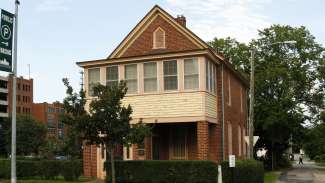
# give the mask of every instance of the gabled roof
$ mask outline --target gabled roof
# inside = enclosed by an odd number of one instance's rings
[[[248,80],[241,75],[241,73],[236,70],[231,63],[228,62],[224,57],[219,54],[211,47],[204,41],[196,35],[190,30],[185,26],[178,23],[173,16],[168,13],[159,6],[155,5],[140,21],[128,34],[122,41],[106,59],[94,60],[91,61],[77,62],[78,65],[81,66],[88,63],[96,63],[100,62],[105,63],[112,61],[113,62],[117,60],[124,59],[123,55],[136,39],[150,24],[154,20],[159,16],[163,18],[180,32],[194,44],[198,47],[199,50],[205,50],[211,53],[215,59],[224,63],[226,67],[232,71],[246,86],[249,86]],[[192,51],[197,51],[196,49]]]
[[[206,49],[210,47],[205,42],[188,29],[184,26],[180,25],[174,18],[173,16],[172,16],[156,4],[145,16],[131,31],[115,49],[108,57],[108,59],[116,58],[120,58],[127,49],[132,43],[150,23],[151,22],[158,16],[162,17],[165,20],[172,25],[180,32],[184,35],[195,44],[198,48],[202,49]]]

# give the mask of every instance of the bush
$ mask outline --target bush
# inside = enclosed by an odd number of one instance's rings
[[[77,180],[80,176],[82,172],[82,164],[80,160],[69,161],[69,160],[64,161],[48,160],[35,161],[33,160],[17,160],[17,178],[25,178],[40,177],[44,179],[54,179],[61,174],[65,180],[70,181]],[[10,179],[10,169],[11,164],[9,159],[0,160],[0,179]]]
[[[229,169],[229,162],[226,161],[222,163],[222,174],[223,182],[226,183],[263,183],[264,181],[264,167],[263,163],[258,161],[252,160],[238,160],[240,161],[236,161],[236,166],[233,170],[234,182],[232,182],[232,171],[230,167]]]
[[[325,154],[321,155],[318,155],[314,157],[315,162],[320,163],[325,163]]]
[[[217,176],[218,172],[216,163],[211,161],[167,161],[154,160],[150,161],[115,161],[116,175],[116,179],[118,183],[181,183],[217,183]],[[108,162],[105,167],[110,167]],[[105,182],[111,182],[109,178]]]
[[[61,174],[64,178],[67,181],[71,181],[78,180],[82,173],[82,162],[79,160],[74,160],[72,161],[62,161],[61,168]]]

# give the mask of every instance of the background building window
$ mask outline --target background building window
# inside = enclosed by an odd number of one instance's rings
[[[165,31],[161,28],[160,27],[156,29],[153,34],[153,47],[154,49],[165,48]]]
[[[157,91],[157,66],[156,62],[150,62],[148,63],[144,63],[144,92],[153,92]]]
[[[52,115],[48,115],[47,118],[47,124],[48,128],[55,128],[54,116]]]
[[[164,90],[177,90],[178,88],[177,68],[177,62],[176,60],[174,61],[166,61],[163,63],[164,77]]]
[[[199,87],[199,72],[198,63],[197,59],[185,59],[184,62],[184,88],[187,89],[198,89]]]
[[[128,89],[127,93],[137,93],[138,89],[137,76],[137,64],[133,64],[131,65],[125,65],[125,79]]]
[[[88,72],[88,88],[89,96],[93,96],[94,95],[93,91],[93,87],[100,82],[100,69],[98,68],[94,68],[96,69],[89,69]]]
[[[118,70],[118,66],[110,66],[106,68],[106,85],[109,86],[117,85],[118,83],[118,78],[119,80],[118,75],[119,75]]]

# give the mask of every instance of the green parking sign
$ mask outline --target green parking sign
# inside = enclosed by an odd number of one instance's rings
[[[0,70],[3,71],[12,72],[12,49],[13,31],[14,15],[4,10],[1,10],[0,34]]]

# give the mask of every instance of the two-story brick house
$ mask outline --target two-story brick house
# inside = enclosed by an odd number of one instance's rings
[[[134,110],[131,123],[137,123],[141,117],[144,123],[153,124],[152,135],[144,140],[143,144],[131,146],[122,150],[124,160],[136,160],[140,159],[151,160],[207,160],[222,161],[230,154],[234,154],[238,157],[244,157],[246,153],[246,146],[244,139],[246,132],[247,122],[246,95],[248,86],[247,82],[222,56],[218,54],[203,41],[186,27],[186,20],[184,16],[173,17],[158,6],[154,6],[108,57],[104,59],[80,62],[76,63],[84,69],[84,82],[89,104],[92,98],[92,86],[97,83],[108,85],[114,84],[120,80],[126,80],[128,88],[128,95],[123,99],[123,104],[130,104]],[[84,174],[90,176],[103,177],[104,173],[102,168],[105,155],[101,147],[84,147]]]

